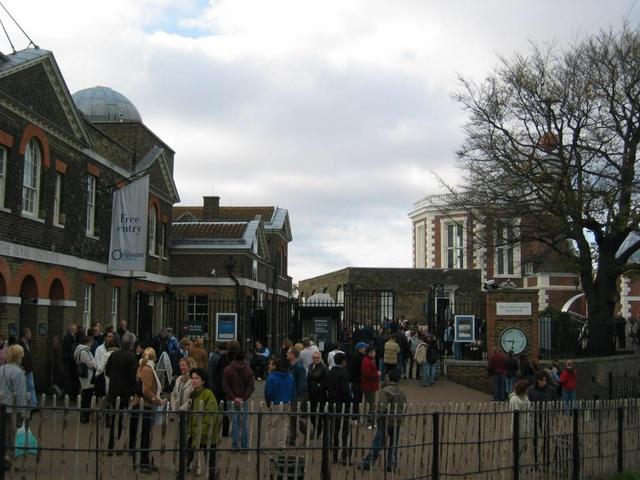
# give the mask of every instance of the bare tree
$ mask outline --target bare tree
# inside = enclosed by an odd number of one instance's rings
[[[640,135],[640,33],[626,22],[619,31],[603,31],[562,50],[555,46],[533,46],[530,54],[501,59],[498,68],[479,84],[460,77],[461,88],[454,96],[468,113],[469,120],[465,127],[466,138],[458,154],[458,160],[465,177],[464,195],[455,194],[460,206],[470,209],[480,206],[497,215],[521,219],[516,241],[532,240],[543,243],[569,259],[579,273],[588,306],[591,347],[596,353],[610,353],[613,349],[612,334],[614,311],[618,299],[617,280],[628,267],[627,260],[640,246],[639,240],[622,253],[617,251],[631,232],[638,230],[639,211],[638,206],[639,186],[636,165]]]

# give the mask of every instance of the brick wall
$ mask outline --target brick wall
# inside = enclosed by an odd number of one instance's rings
[[[499,339],[502,331],[510,326],[518,327],[524,331],[528,339],[528,345],[525,352],[533,358],[538,358],[539,353],[538,350],[539,345],[537,324],[538,312],[538,291],[528,290],[504,289],[486,293],[487,305],[486,309],[487,315],[487,349],[490,353],[494,348],[499,346]],[[497,316],[497,302],[511,303],[512,302],[522,302],[531,304],[531,316]]]
[[[446,371],[447,379],[473,389],[487,393],[492,394],[492,386],[490,378],[487,374],[487,360],[477,361],[470,361],[446,359]],[[456,399],[451,400],[456,402]]]

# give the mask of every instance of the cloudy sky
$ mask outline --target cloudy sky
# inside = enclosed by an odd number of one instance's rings
[[[144,122],[176,151],[175,176],[183,204],[200,204],[202,195],[220,194],[224,205],[277,205],[289,209],[294,237],[290,252],[290,272],[296,281],[346,266],[411,266],[411,225],[407,215],[416,199],[441,191],[433,172],[451,181],[456,181],[454,152],[460,143],[464,115],[450,97],[457,73],[480,81],[496,64],[496,56],[528,51],[530,42],[557,42],[561,47],[599,29],[618,26],[625,15],[637,22],[640,8],[630,1],[610,0],[435,1],[423,0],[6,0],[2,1],[39,47],[53,51],[72,92],[97,85],[109,86],[127,96],[139,109]],[[12,35],[18,49],[27,45],[23,37]],[[5,41],[1,51],[11,52]]]

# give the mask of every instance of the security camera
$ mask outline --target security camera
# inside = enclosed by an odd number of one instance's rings
[[[210,273],[211,276],[215,276],[216,274],[216,270],[217,269],[213,268]]]

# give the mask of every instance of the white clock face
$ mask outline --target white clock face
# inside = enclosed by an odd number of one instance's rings
[[[512,327],[506,329],[501,333],[500,340],[500,345],[505,352],[512,352],[516,355],[522,353],[526,349],[528,341],[526,334],[521,329]]]

